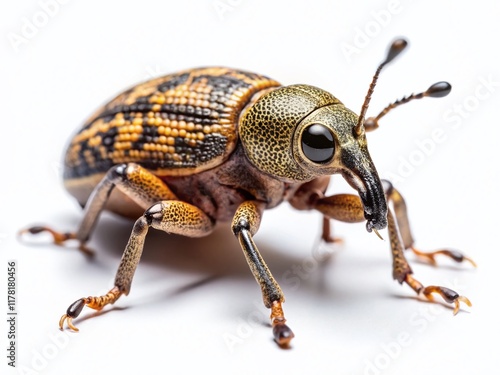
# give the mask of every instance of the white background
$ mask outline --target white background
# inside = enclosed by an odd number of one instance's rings
[[[495,347],[498,334],[498,200],[498,101],[500,96],[499,7],[495,1],[339,1],[274,1],[224,0],[120,2],[72,1],[48,9],[36,1],[3,2],[0,9],[2,130],[0,152],[2,167],[0,203],[0,294],[6,295],[7,259],[17,260],[18,293],[17,362],[19,373],[41,374],[170,373],[270,373],[276,371],[291,374],[444,374],[499,373]],[[104,214],[89,245],[98,253],[91,261],[74,249],[52,246],[43,235],[35,246],[19,242],[15,234],[20,228],[43,222],[62,230],[75,230],[82,216],[77,203],[62,189],[60,163],[66,142],[78,126],[99,106],[124,89],[144,79],[196,66],[223,65],[262,73],[285,84],[308,83],[330,91],[358,113],[375,67],[383,58],[388,43],[396,36],[407,36],[411,47],[382,73],[368,114],[375,114],[389,102],[443,79],[453,83],[453,91],[448,97],[411,103],[387,116],[377,131],[369,134],[370,151],[382,177],[392,178],[406,197],[418,247],[428,250],[446,246],[461,249],[479,263],[477,269],[440,258],[440,267],[427,266],[410,255],[416,278],[424,283],[448,286],[469,297],[474,305],[453,316],[451,309],[417,300],[412,290],[392,280],[389,246],[365,231],[363,225],[335,224],[336,233],[346,241],[329,261],[319,266],[316,253],[321,220],[317,213],[295,212],[286,204],[266,213],[255,241],[286,294],[285,313],[296,337],[290,350],[281,350],[273,343],[267,310],[238,245],[226,224],[210,238],[191,240],[150,231],[130,295],[91,320],[92,311],[85,309],[77,323],[80,333],[60,332],[56,323],[71,302],[81,297],[108,291],[133,222]],[[0,324],[0,372],[6,373],[7,323]],[[351,192],[339,178],[331,192]],[[1,310],[8,306],[3,296]]]

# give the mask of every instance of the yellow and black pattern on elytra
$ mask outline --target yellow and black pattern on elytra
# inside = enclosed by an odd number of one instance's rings
[[[226,68],[198,68],[154,79],[138,85],[121,94],[98,111],[79,131],[73,138],[66,152],[64,178],[68,180],[105,172],[114,165],[121,163],[135,162],[159,175],[187,175],[209,169],[223,162],[234,149],[238,140],[237,123],[241,111],[255,93],[266,88],[279,86],[278,82],[257,74]]]

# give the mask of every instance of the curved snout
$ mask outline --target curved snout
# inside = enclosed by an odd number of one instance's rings
[[[387,225],[387,205],[384,190],[376,169],[368,155],[367,158],[358,159],[360,158],[346,157],[342,158],[345,168],[341,173],[348,183],[357,190],[363,204],[364,210],[364,215],[367,222],[366,227],[369,233],[374,229],[379,230],[384,229]]]
[[[301,121],[297,128],[294,138],[294,152],[296,164],[302,168],[306,175],[310,173],[309,180],[315,177],[340,173],[351,186],[357,190],[363,204],[364,216],[367,221],[366,227],[369,232],[387,227],[387,205],[384,190],[374,164],[368,151],[367,141],[364,130],[360,135],[356,133],[355,128],[358,121],[358,116],[340,104],[335,104],[322,107],[317,109]],[[312,131],[313,126],[320,129]],[[331,156],[329,160],[324,154]]]

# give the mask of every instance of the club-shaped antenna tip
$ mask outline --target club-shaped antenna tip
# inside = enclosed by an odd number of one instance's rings
[[[407,47],[408,43],[405,39],[396,39],[391,45],[387,54],[386,60],[383,62],[386,64],[390,62],[396,57]]]
[[[432,85],[426,90],[425,95],[426,96],[437,98],[444,97],[448,95],[451,91],[452,87],[448,82],[442,81],[436,83]]]

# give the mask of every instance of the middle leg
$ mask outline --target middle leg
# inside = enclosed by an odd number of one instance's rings
[[[196,207],[184,202],[172,200],[173,201],[163,201],[155,204],[150,208],[136,221],[121,260],[115,277],[114,286],[105,296],[93,296],[79,299],[69,306],[66,313],[61,317],[59,325],[62,330],[65,322],[73,331],[79,331],[72,323],[73,319],[79,316],[83,308],[87,306],[93,309],[100,310],[108,304],[113,304],[122,295],[128,295],[131,287],[132,280],[142,254],[145,238],[150,227],[170,233],[193,237],[201,237],[207,235],[212,231],[214,223],[206,214]]]

